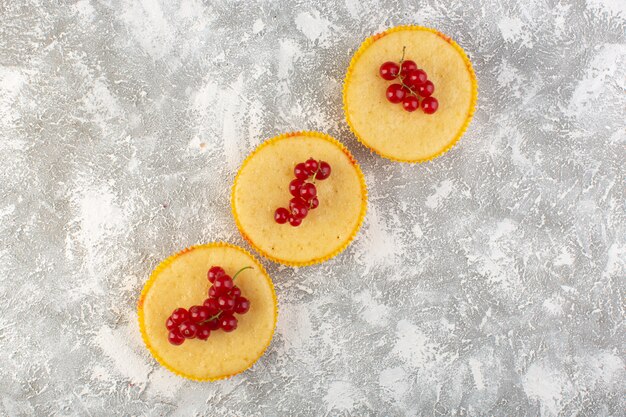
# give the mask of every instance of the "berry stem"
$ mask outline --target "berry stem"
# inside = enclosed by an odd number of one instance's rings
[[[240,269],[240,270],[236,272],[232,278],[233,282],[237,276],[243,271],[247,269],[254,269],[250,266],[246,266]]]
[[[403,79],[400,80],[402,86],[408,90],[412,95],[419,98],[419,95],[410,87],[404,83]]]
[[[206,320],[199,324],[204,324],[215,319],[219,318],[223,311],[221,311],[219,312],[213,316],[212,316]]]
[[[406,46],[403,46],[402,54],[401,58],[399,62],[399,69],[398,74],[396,78],[401,80],[402,85],[404,86],[403,80],[402,77],[402,64],[404,60],[405,56]]]
[[[317,175],[321,168],[321,160],[318,160],[318,167],[314,174],[311,175],[312,181],[311,179],[311,183],[317,186],[316,179],[316,175]],[[312,207],[312,202],[309,202],[308,210],[309,208],[309,211]],[[313,158],[311,157],[310,157],[311,159]]]
[[[402,86],[408,90],[414,96],[419,98],[419,95],[414,91],[409,86],[405,84],[403,79],[402,76],[402,64],[404,61],[406,49],[406,46],[403,46],[402,54],[401,58],[399,62],[400,69],[398,74],[397,79],[399,79]]]

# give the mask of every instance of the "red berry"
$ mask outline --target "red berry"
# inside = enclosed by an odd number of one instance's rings
[[[215,318],[215,319],[209,321],[204,324],[212,331],[217,330],[220,328],[220,320],[219,318]]]
[[[208,296],[211,298],[217,298],[219,294],[217,292],[214,286],[211,286],[208,291]]]
[[[176,345],[180,345],[184,343],[185,339],[176,328],[175,330],[171,330],[168,334],[168,340],[171,344]]]
[[[329,177],[331,172],[331,168],[329,164],[328,163],[324,161],[320,161],[320,164],[319,169],[315,177],[315,178],[319,180],[323,180]]]
[[[216,278],[221,275],[224,275],[225,273],[224,269],[218,266],[214,266],[209,269],[207,276],[208,279],[211,283],[214,282],[215,278]]]
[[[386,91],[386,96],[388,100],[392,103],[400,103],[407,94],[406,89],[400,84],[391,84]]]
[[[305,162],[305,166],[308,173],[311,175],[315,174],[318,169],[319,164],[317,160],[310,158]]]
[[[289,190],[291,194],[295,197],[299,197],[299,193],[300,189],[304,183],[304,181],[296,178],[297,179],[292,180],[289,185]]]
[[[207,310],[209,318],[210,317],[215,315],[218,314],[219,310],[219,305],[216,298],[208,298],[204,301],[203,305],[208,311]]]
[[[315,197],[309,201],[309,207],[312,211],[312,209],[316,209],[319,205],[319,201],[317,197]]]
[[[168,317],[168,318],[166,321],[166,328],[170,331],[176,328],[177,328],[178,325],[170,318],[172,317]]]
[[[300,204],[305,204],[306,206],[306,202],[301,198],[299,197],[295,197],[291,199],[289,203],[289,208],[290,212],[291,210],[294,206],[298,206]]]
[[[317,196],[317,191],[315,185],[311,183],[305,183],[300,189],[300,197],[306,201],[308,201]]]
[[[216,294],[220,295],[228,293],[233,288],[234,284],[232,278],[228,275],[223,275],[218,277],[213,284]]]
[[[198,331],[197,329],[196,337],[201,340],[206,340],[210,337],[211,330],[207,325],[203,324],[198,326]]]
[[[220,319],[220,328],[226,332],[230,332],[236,329],[237,327],[237,320],[233,315],[229,314],[224,314]]]
[[[425,114],[432,114],[436,112],[438,108],[438,102],[436,98],[432,97],[427,97],[422,100],[422,108]]]
[[[296,218],[292,216],[290,216],[289,221],[290,225],[294,227],[296,227],[300,225],[302,223],[302,219],[300,218]]]
[[[187,310],[183,308],[178,308],[173,311],[173,312],[170,317],[172,321],[176,324],[180,324],[189,320],[189,314]]]
[[[309,174],[307,169],[305,165],[305,163],[299,163],[295,166],[294,170],[294,174],[296,178],[296,179],[300,179],[305,180],[309,177]]]
[[[418,98],[412,95],[411,95],[404,98],[402,103],[404,110],[409,111],[407,112],[412,112],[418,109],[419,107],[419,102]]]
[[[398,64],[394,62],[389,61],[382,64],[379,70],[380,75],[383,79],[388,80],[392,80],[396,78],[400,72],[400,68]]]
[[[274,216],[275,222],[279,224],[283,224],[287,222],[289,214],[289,211],[285,208],[281,207],[277,209],[276,210]]]
[[[434,84],[429,80],[428,80],[423,84],[418,86],[417,89],[418,94],[423,97],[428,97],[432,95],[434,91]]]
[[[402,62],[401,67],[401,74],[405,75],[412,71],[416,70],[418,68],[416,63],[414,61],[410,60],[406,60]]]
[[[415,87],[426,83],[427,79],[427,75],[422,69],[417,69],[410,72],[405,76],[404,81],[409,87]]]
[[[220,309],[226,312],[232,311],[235,307],[236,303],[234,298],[231,297],[226,295],[221,295],[217,300]]]
[[[308,208],[305,202],[303,201],[297,202],[299,201],[294,201],[293,204],[290,204],[291,208],[291,217],[299,219],[302,219],[306,217],[308,213]],[[291,219],[290,222],[291,224]]]
[[[238,297],[236,301],[236,305],[234,309],[235,313],[240,314],[244,314],[248,312],[250,308],[250,303],[248,299],[244,297]]]
[[[234,286],[231,291],[230,294],[231,297],[236,298],[241,296],[241,289],[236,286]]]
[[[195,323],[199,323],[204,321],[208,319],[210,317],[208,308],[204,306],[200,306],[194,305],[196,306],[192,306],[189,310],[190,316],[190,320]]]
[[[198,326],[194,323],[188,322],[184,322],[186,323],[182,323],[179,327],[179,331],[182,336],[187,339],[191,339],[195,337],[198,329]]]

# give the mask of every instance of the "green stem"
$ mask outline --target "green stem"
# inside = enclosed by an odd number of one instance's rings
[[[403,49],[402,56],[399,62],[400,66],[400,70],[398,74],[397,79],[399,79],[402,85],[403,86],[408,89],[411,93],[417,97],[418,97],[417,93],[416,93],[403,82],[402,75],[402,64],[404,61],[406,49],[406,46],[403,46]]]
[[[318,160],[318,167],[314,174],[312,174],[312,184],[317,185],[316,180],[316,176],[319,171],[320,171],[321,165],[321,160]],[[309,205],[308,209],[310,210],[312,206],[312,203],[309,203]],[[310,159],[313,159],[311,156]]]
[[[199,324],[204,324],[212,320],[219,318],[219,317],[222,313],[222,311],[220,311],[220,312],[204,321],[201,323]]]
[[[240,270],[236,272],[232,278],[233,282],[237,276],[243,271],[247,269],[254,269],[250,266],[246,266],[240,269]]]

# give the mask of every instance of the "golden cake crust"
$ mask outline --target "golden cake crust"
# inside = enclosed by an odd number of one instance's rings
[[[245,249],[224,242],[215,242],[190,247],[165,259],[157,266],[144,286],[138,302],[138,318],[140,331],[145,345],[158,362],[173,373],[186,378],[198,381],[211,381],[231,377],[251,367],[263,354],[271,341],[277,321],[277,301],[272,281],[262,265]],[[183,307],[187,309],[192,305],[200,305],[207,296],[207,290],[210,285],[205,275],[212,265],[222,265],[230,275],[242,266],[253,267],[240,273],[235,284],[240,287],[243,295],[251,301],[251,307],[247,314],[237,316],[239,323],[237,329],[229,333],[219,330],[212,333],[207,341],[191,339],[179,346],[169,345],[165,321],[174,308]]]
[[[231,197],[233,216],[242,235],[259,253],[273,261],[292,266],[304,266],[322,262],[335,256],[344,250],[354,238],[363,222],[367,205],[367,193],[364,177],[355,159],[342,144],[330,136],[317,132],[295,132],[277,136],[262,143],[244,161],[234,181]],[[288,202],[292,197],[288,190],[288,184],[294,177],[293,170],[296,163],[304,161],[310,157],[329,162],[332,170],[329,178],[317,182],[320,205],[317,209],[311,210],[300,226],[294,228],[288,224],[277,224],[274,220],[274,211],[279,207],[288,207]]]
[[[401,162],[423,162],[444,154],[460,139],[472,119],[476,104],[478,88],[475,74],[469,59],[461,47],[447,36],[433,29],[417,26],[398,26],[366,39],[353,56],[344,81],[343,98],[345,116],[350,129],[363,144],[385,158]],[[401,105],[389,103],[385,97],[385,90],[392,83],[381,78],[377,70],[384,61],[399,61],[404,46],[407,47],[406,58],[416,61],[419,67],[423,68],[435,85],[434,97],[439,100],[439,110],[430,116],[419,110],[411,113],[404,111]]]

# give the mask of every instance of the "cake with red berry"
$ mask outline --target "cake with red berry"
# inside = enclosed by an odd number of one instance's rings
[[[206,381],[230,377],[247,369],[262,356],[272,339],[277,317],[277,302],[272,282],[261,264],[244,249],[224,243],[210,243],[189,248],[166,259],[158,265],[145,285],[138,303],[139,326],[146,346],[158,362],[176,374],[193,380]]]
[[[371,37],[364,41],[353,57],[345,77],[343,97],[345,115],[350,128],[360,141],[383,157],[402,162],[423,162],[441,155],[453,146],[464,133],[472,118],[477,100],[477,82],[470,60],[458,44],[445,35],[433,29],[417,26],[399,26]]]
[[[235,179],[231,196],[232,210],[237,225],[245,239],[265,257],[287,265],[302,266],[322,262],[336,255],[346,248],[353,239],[361,226],[367,206],[367,195],[364,177],[355,159],[341,143],[327,135],[316,132],[296,132],[275,137],[261,144],[243,163]]]

